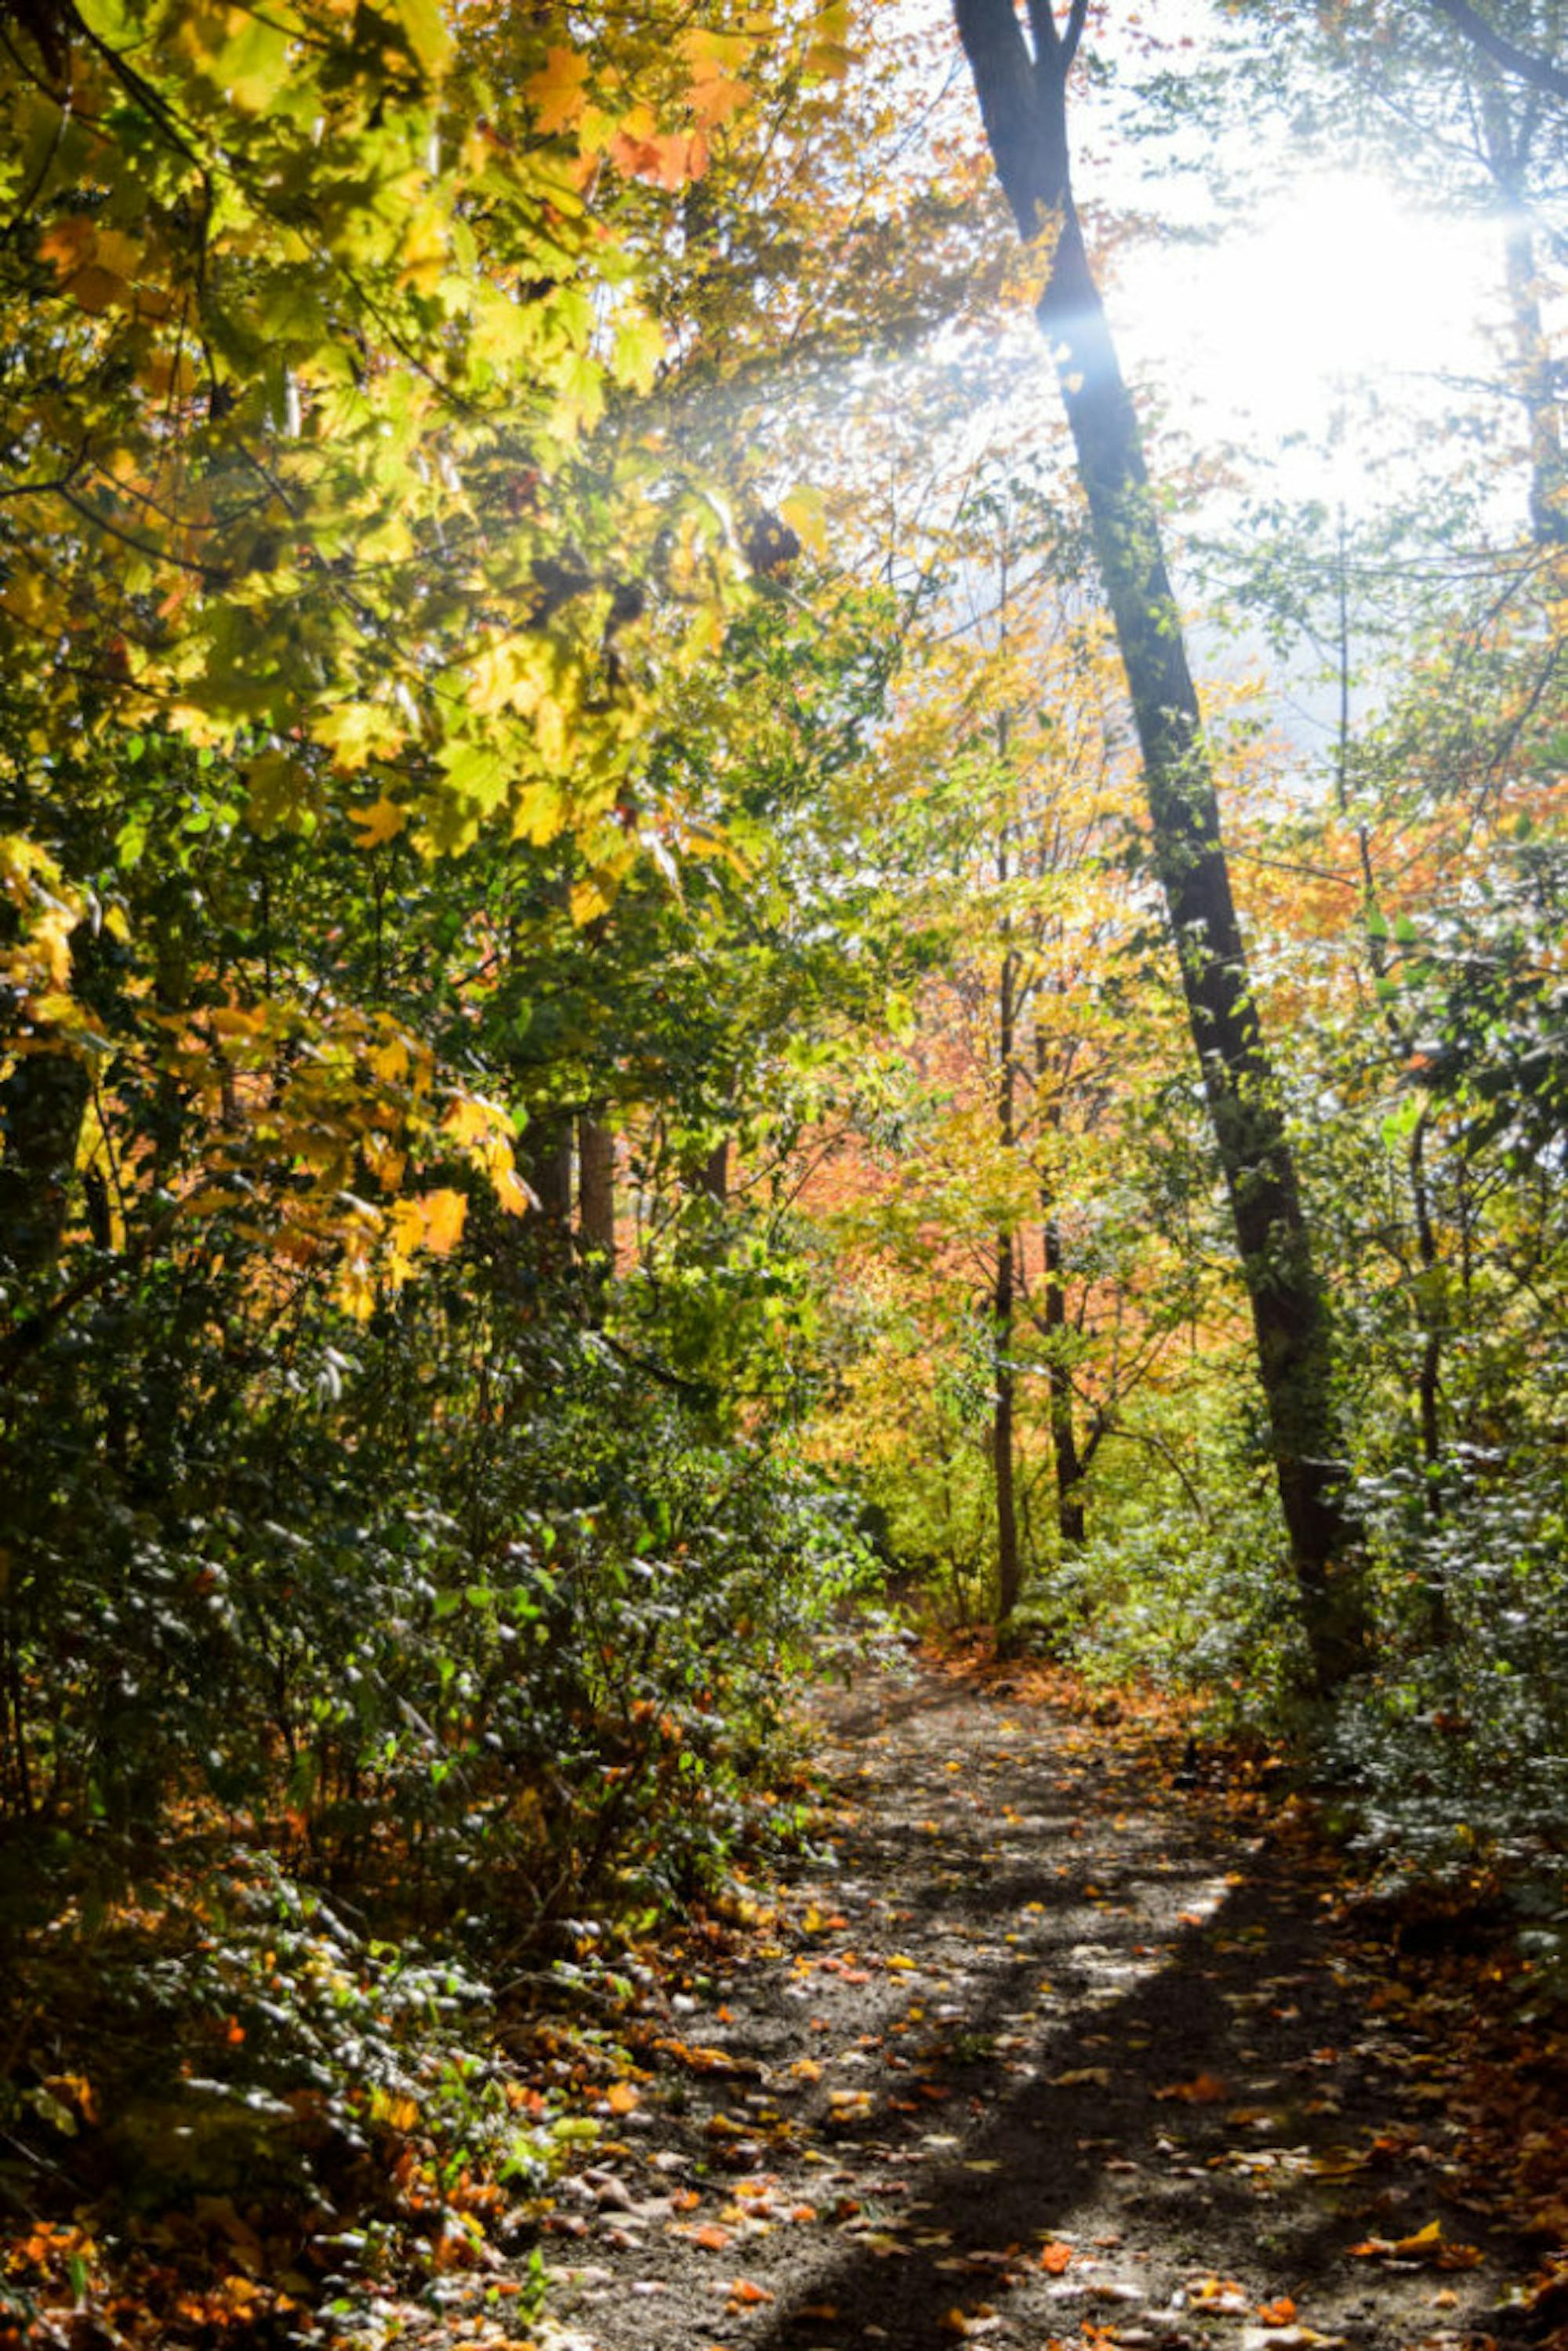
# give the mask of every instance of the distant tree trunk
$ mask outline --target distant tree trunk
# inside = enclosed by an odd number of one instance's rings
[[[1502,206],[1506,286],[1514,356],[1517,395],[1525,413],[1530,465],[1530,507],[1532,535],[1540,547],[1568,541],[1568,487],[1555,361],[1542,314],[1540,266],[1526,192],[1531,149],[1541,126],[1539,104],[1532,97],[1515,101],[1489,76],[1483,76],[1479,99],[1481,145]]]
[[[90,1080],[85,1061],[67,1052],[43,1051],[21,1055],[0,1085],[0,1258],[23,1278],[47,1271],[56,1261],[63,1243],[81,1132],[90,1093]],[[91,949],[88,925],[78,925],[71,938],[72,977],[78,986],[86,975]],[[9,908],[0,909],[0,938],[13,934],[15,919]]]
[[[520,1169],[538,1204],[531,1234],[533,1260],[542,1272],[560,1272],[570,1261],[573,1175],[573,1122],[569,1113],[543,1112],[531,1118],[524,1134],[518,1155]]]
[[[1056,1484],[1058,1531],[1064,1553],[1081,1549],[1087,1536],[1082,1481],[1085,1468],[1079,1453],[1074,1423],[1071,1384],[1063,1352],[1066,1329],[1066,1306],[1061,1228],[1055,1215],[1048,1213],[1044,1227],[1044,1319],[1048,1345],[1047,1379],[1052,1452]]]
[[[726,1137],[716,1144],[695,1171],[695,1186],[721,1207],[727,1203],[729,1188],[730,1138]]]
[[[1088,5],[1073,0],[1064,28],[1056,23],[1051,0],[1030,0],[1031,55],[1011,0],[953,0],[999,179],[1023,238],[1053,238],[1039,319],[1051,347],[1138,735],[1152,827],[1153,862],[1164,891],[1253,1321],[1281,1504],[1317,1681],[1327,1691],[1364,1665],[1367,1628],[1364,1595],[1347,1556],[1326,1312],[1312,1259],[1296,1171],[1258,1020],[1221,840],[1216,791],[1143,455],[1139,428],[1086,253],[1070,183],[1065,89]]]
[[[1014,1235],[1005,1231],[998,1235],[993,1300],[993,1393],[992,1454],[998,1527],[998,1622],[1004,1623],[1019,1602],[1022,1586],[1017,1506],[1014,1427],[1017,1383],[1013,1362],[1016,1284],[1016,1246]]]
[[[0,1254],[23,1277],[44,1272],[56,1261],[63,1241],[77,1152],[89,1092],[87,1067],[72,1056],[47,1051],[22,1058],[0,1086]]]
[[[1081,1549],[1087,1536],[1083,1480],[1088,1464],[1080,1454],[1074,1421],[1071,1380],[1066,1356],[1067,1315],[1061,1231],[1049,1182],[1041,1183],[1044,1278],[1043,1319],[1047,1346],[1047,1386],[1060,1541],[1064,1554]],[[1050,1052],[1046,1031],[1037,1026],[1035,1036],[1037,1101],[1046,1101]],[[1061,1111],[1054,1103],[1042,1113],[1048,1128],[1060,1129]]]
[[[1015,1456],[1017,1243],[1013,1229],[1005,1227],[997,1235],[992,1307],[993,1471],[998,1528],[998,1623],[1004,1623],[1017,1604],[1023,1587],[1018,1522]],[[1004,948],[998,988],[999,1064],[998,1099],[998,1138],[1005,1152],[1016,1147],[1016,1008],[1017,960],[1009,943]],[[999,878],[1006,881],[1006,845],[998,853]]]
[[[613,1267],[615,1246],[615,1141],[612,1130],[594,1113],[582,1113],[578,1121],[579,1201],[580,1241],[585,1251],[603,1259]]]
[[[1531,476],[1530,505],[1532,534],[1539,546],[1560,545],[1568,539],[1568,468],[1565,464],[1553,361],[1541,311],[1540,281],[1534,238],[1527,225],[1511,228],[1506,243],[1506,270],[1521,395],[1527,420]]]

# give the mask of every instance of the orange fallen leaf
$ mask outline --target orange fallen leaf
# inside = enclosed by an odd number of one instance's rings
[[[640,2093],[632,2084],[619,2082],[612,2085],[608,2093],[607,2102],[612,2114],[623,2116],[634,2111],[640,2104]]]
[[[1211,2274],[1188,2282],[1186,2291],[1193,2308],[1231,2314],[1239,2314],[1248,2309],[1248,2299],[1244,2287],[1237,2281]]]
[[[707,2222],[694,2228],[689,2233],[689,2241],[705,2249],[716,2252],[725,2249],[731,2241],[732,2232],[716,2222]]]
[[[1208,2072],[1203,2072],[1191,2082],[1173,2084],[1154,2092],[1158,2101],[1176,2101],[1197,2105],[1219,2103],[1229,2095],[1228,2086],[1221,2078]]]
[[[1050,2274],[1059,2276],[1065,2273],[1073,2257],[1073,2248],[1065,2242],[1052,2241],[1045,2246],[1040,2256],[1040,2266]]]
[[[1297,2315],[1297,2305],[1290,2296],[1283,2296],[1275,2301],[1259,2305],[1258,2316],[1264,2324],[1271,2327],[1290,2326]]]
[[[727,2303],[731,2308],[754,2306],[772,2302],[775,2298],[772,2292],[747,2280],[742,2279],[732,2282]]]

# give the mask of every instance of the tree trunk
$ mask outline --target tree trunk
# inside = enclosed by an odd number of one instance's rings
[[[1539,112],[1534,99],[1514,100],[1486,76],[1479,95],[1481,137],[1488,165],[1502,204],[1507,293],[1515,359],[1517,393],[1525,412],[1530,463],[1530,508],[1532,534],[1538,546],[1562,545],[1568,538],[1568,487],[1554,360],[1541,308],[1542,281],[1526,187],[1531,150],[1539,127]]]
[[[998,1530],[998,1623],[1005,1623],[1021,1594],[1022,1578],[1017,1510],[1014,1437],[1016,1380],[1012,1358],[1016,1280],[1014,1235],[1005,1231],[998,1235],[993,1302],[993,1395],[992,1454]]]
[[[1530,505],[1532,534],[1538,546],[1562,545],[1568,536],[1568,486],[1553,363],[1541,310],[1540,278],[1533,235],[1528,225],[1517,218],[1506,240],[1506,273],[1521,397],[1527,419],[1531,478]]]
[[[1300,1189],[1257,1016],[1220,835],[1217,796],[1132,403],[1087,256],[1069,180],[1065,91],[1088,1],[1073,0],[1065,28],[1057,26],[1049,0],[1030,0],[1037,54],[1031,57],[1011,0],[953,0],[998,175],[1023,237],[1054,236],[1039,319],[1051,347],[1142,753],[1155,868],[1165,894],[1252,1316],[1282,1510],[1318,1683],[1330,1690],[1365,1663],[1365,1601],[1347,1559],[1326,1312],[1312,1260]]]
[[[0,1086],[0,1253],[22,1277],[46,1272],[58,1256],[64,1235],[77,1151],[90,1089],[86,1065],[70,1055],[47,1051],[22,1058]]]
[[[81,1132],[90,1094],[90,1081],[86,1062],[71,1053],[48,1050],[20,1055],[0,1085],[0,1258],[23,1280],[47,1272],[57,1259],[64,1238]],[[91,933],[86,923],[77,925],[70,941],[73,983],[78,989],[90,976]],[[9,908],[0,909],[0,938],[14,935],[14,917]]]
[[[572,1257],[571,1215],[573,1167],[572,1121],[569,1113],[541,1112],[529,1120],[518,1155],[520,1169],[538,1204],[537,1211],[524,1228],[535,1268],[548,1276],[566,1272]]]
[[[717,1143],[701,1164],[695,1178],[695,1186],[719,1206],[727,1205],[729,1189],[730,1140],[727,1137]]]
[[[1014,1361],[1017,1272],[1015,1235],[1009,1226],[997,1234],[993,1293],[992,1347],[993,1395],[992,1458],[998,1531],[998,1623],[1004,1623],[1017,1604],[1023,1587],[1017,1511],[1014,1436],[1016,1388]],[[998,1139],[1005,1152],[1016,1148],[1016,959],[1009,943],[1004,946],[998,989],[998,1032],[999,1061],[998,1103]],[[1007,854],[1005,841],[998,854],[998,879],[1007,880]]]
[[[615,1145],[613,1131],[593,1113],[582,1113],[578,1121],[580,1232],[583,1251],[604,1259],[612,1269],[615,1250]]]
[[[1044,1228],[1044,1320],[1048,1344],[1047,1380],[1051,1431],[1056,1485],[1058,1530],[1063,1554],[1079,1551],[1087,1537],[1082,1484],[1084,1467],[1079,1453],[1073,1417],[1071,1384],[1063,1352],[1066,1331],[1065,1294],[1061,1230],[1056,1217],[1048,1212]]]

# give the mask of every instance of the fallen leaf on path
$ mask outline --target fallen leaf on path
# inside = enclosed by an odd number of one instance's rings
[[[1093,2066],[1070,2070],[1049,2079],[1049,2085],[1054,2087],[1108,2086],[1111,2078],[1110,2070],[1103,2066]]]
[[[1239,2351],[1312,2351],[1312,2346],[1320,2351],[1333,2351],[1333,2346],[1343,2346],[1347,2339],[1342,2336],[1323,2334],[1305,2325],[1295,2324],[1281,2328],[1251,2325],[1242,2329]]]
[[[1207,2311],[1233,2314],[1244,2314],[1249,2308],[1249,2299],[1245,2290],[1238,2281],[1209,2275],[1186,2282],[1186,2294],[1193,2307]]]
[[[1155,2092],[1154,2096],[1160,2102],[1176,2101],[1197,2105],[1219,2103],[1230,2095],[1228,2086],[1220,2077],[1204,2071],[1191,2082],[1174,2084]]]
[[[753,2307],[771,2302],[776,2298],[771,2291],[748,2280],[741,2279],[733,2282],[729,2290],[727,2306],[732,2309]]]
[[[1479,2265],[1485,2257],[1479,2248],[1445,2240],[1440,2222],[1434,2220],[1412,2234],[1396,2241],[1373,2237],[1349,2248],[1350,2256],[1362,2259],[1394,2259],[1416,2262],[1428,2261],[1445,2270],[1466,2269]]]
[[[1073,2248],[1064,2241],[1052,2241],[1046,2245],[1039,2257],[1040,2266],[1050,2274],[1058,2276],[1063,2274],[1073,2259]]]

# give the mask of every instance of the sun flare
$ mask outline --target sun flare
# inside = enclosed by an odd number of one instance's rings
[[[1175,395],[1201,406],[1207,426],[1288,439],[1321,434],[1337,400],[1350,385],[1418,401],[1420,379],[1478,372],[1477,314],[1485,311],[1500,277],[1498,230],[1488,221],[1438,223],[1404,204],[1384,182],[1360,173],[1333,173],[1299,183],[1253,220],[1211,245],[1140,253],[1124,266],[1113,301],[1135,360]]]

